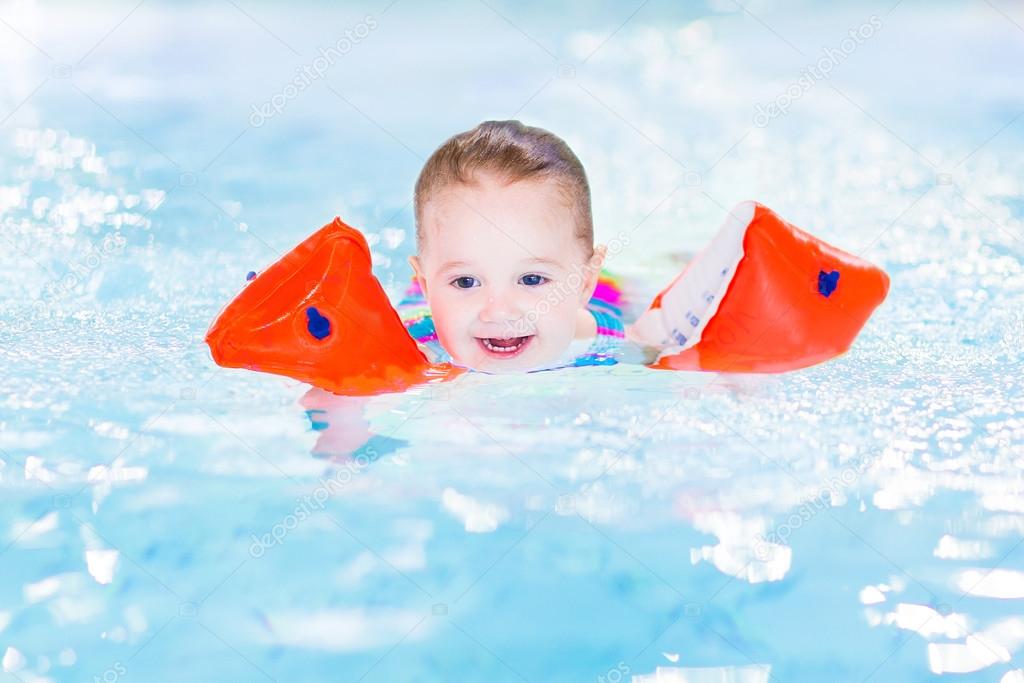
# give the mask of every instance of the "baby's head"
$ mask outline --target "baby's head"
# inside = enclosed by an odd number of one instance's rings
[[[409,258],[431,310],[440,343],[460,365],[491,372],[534,369],[550,363],[561,356],[575,337],[593,333],[593,319],[584,309],[595,288],[606,248],[594,246],[589,185],[582,164],[564,141],[547,131],[515,121],[489,121],[451,138],[434,152],[420,173],[415,190],[417,255]]]

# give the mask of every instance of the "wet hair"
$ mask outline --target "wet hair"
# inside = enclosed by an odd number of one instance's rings
[[[477,172],[490,172],[508,184],[526,180],[554,180],[575,218],[576,237],[583,242],[587,258],[593,253],[593,225],[589,184],[582,164],[564,140],[544,129],[525,125],[517,120],[485,121],[474,128],[451,137],[436,150],[425,163],[416,182],[414,200],[417,245],[422,248],[425,232],[423,220],[425,204],[441,191],[457,184],[472,185]]]

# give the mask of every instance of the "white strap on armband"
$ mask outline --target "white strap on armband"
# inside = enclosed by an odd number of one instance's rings
[[[659,306],[650,308],[642,314],[632,326],[631,337],[643,344],[672,350],[677,352],[695,345],[700,341],[702,331],[714,316],[744,255],[743,242],[746,231],[754,216],[755,204],[749,201],[736,205],[711,241],[686,268],[680,276],[662,292]]]

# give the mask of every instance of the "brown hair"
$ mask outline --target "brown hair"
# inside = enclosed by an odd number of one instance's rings
[[[415,186],[414,203],[418,245],[422,244],[424,236],[423,215],[425,204],[438,191],[456,184],[472,184],[474,172],[489,171],[510,183],[531,179],[542,180],[551,178],[556,181],[575,216],[576,235],[586,246],[587,258],[593,253],[593,226],[589,184],[582,164],[563,139],[544,129],[525,125],[517,120],[485,121],[472,129],[451,137],[430,156],[420,173]]]

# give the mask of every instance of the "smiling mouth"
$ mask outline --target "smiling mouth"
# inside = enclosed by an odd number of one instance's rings
[[[477,338],[478,343],[490,357],[502,359],[508,359],[520,355],[529,344],[534,335],[506,338]]]

